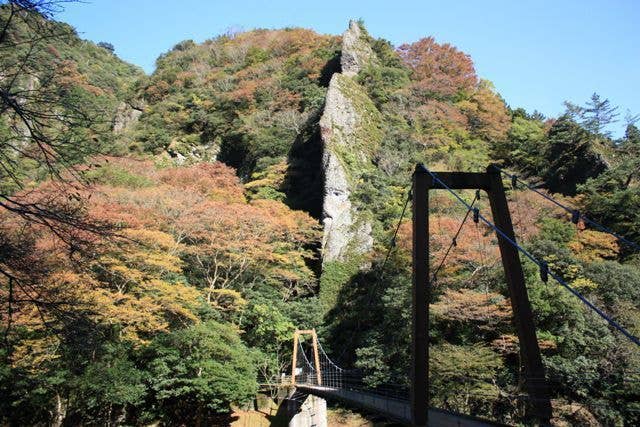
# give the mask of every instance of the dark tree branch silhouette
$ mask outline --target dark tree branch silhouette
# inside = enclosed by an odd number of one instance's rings
[[[53,21],[54,15],[62,10],[63,5],[73,0],[10,0],[0,6],[0,216],[4,222],[9,220],[22,224],[23,232],[20,239],[9,235],[5,227],[0,228],[0,274],[3,294],[7,293],[0,312],[5,324],[4,341],[8,345],[15,305],[29,303],[35,306],[45,326],[46,312],[59,318],[66,316],[63,306],[73,304],[46,295],[38,279],[47,267],[24,263],[30,249],[29,229],[44,229],[64,245],[70,258],[82,253],[90,253],[97,236],[111,235],[112,226],[88,218],[84,202],[90,195],[84,173],[88,167],[76,167],[80,162],[99,153],[98,140],[101,132],[105,132],[108,115],[93,104],[83,94],[95,88],[83,86],[76,69],[57,55],[54,45],[58,43],[69,43],[76,34],[72,27]],[[33,183],[48,181],[46,191],[33,191]]]

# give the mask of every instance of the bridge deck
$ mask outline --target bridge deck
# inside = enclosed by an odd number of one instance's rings
[[[393,398],[355,390],[342,389],[323,386],[303,384],[296,384],[296,388],[314,395],[330,399],[336,399],[363,409],[372,411],[386,416],[392,419],[405,423],[410,423],[411,419],[410,406],[408,401]],[[443,410],[435,409],[429,409],[429,425],[441,427],[479,427],[496,426],[497,424],[467,416],[451,413]]]

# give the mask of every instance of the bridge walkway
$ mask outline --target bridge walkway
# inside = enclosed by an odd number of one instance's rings
[[[360,390],[353,390],[342,388],[306,384],[302,383],[295,386],[298,390],[330,400],[335,400],[382,415],[402,423],[411,424],[411,418],[410,403],[406,400],[398,399],[391,397],[364,392]],[[468,416],[457,414],[442,410],[431,408],[428,415],[429,425],[441,427],[484,427],[502,425]]]

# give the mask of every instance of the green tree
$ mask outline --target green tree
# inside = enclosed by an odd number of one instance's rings
[[[75,409],[84,420],[91,420],[97,423],[106,423],[110,425],[120,425],[127,421],[130,410],[142,404],[147,393],[147,388],[144,382],[145,373],[137,367],[131,358],[128,350],[122,346],[107,344],[105,354],[99,359],[92,361],[84,372],[76,381],[77,405]]]
[[[640,213],[636,208],[640,200],[640,133],[635,125],[629,124],[626,130],[625,136],[616,147],[616,161],[613,166],[603,173],[588,180],[577,189],[584,195],[584,205],[588,214],[595,219],[631,239],[637,241],[640,237]],[[626,253],[634,250],[626,245],[621,246]]]
[[[617,307],[625,301],[636,303],[636,309],[640,308],[640,289],[637,285],[640,281],[640,269],[632,265],[625,265],[612,261],[605,261],[591,263],[587,265],[584,272],[585,276],[598,284],[597,293],[605,308],[614,316]]]
[[[114,54],[115,50],[114,45],[108,42],[100,42],[96,45],[106,50],[113,54]]]
[[[490,349],[481,345],[469,346],[456,346],[444,343],[430,347],[430,377],[433,390],[433,405],[464,413],[477,413],[488,410],[490,402],[497,400],[500,391],[492,382],[502,365],[500,357]]]
[[[629,143],[636,144],[640,144],[640,130],[635,123],[638,120],[634,117],[629,117],[628,120],[629,122],[626,127],[625,132],[625,138]]]
[[[534,175],[544,168],[545,160],[543,154],[546,148],[546,134],[543,123],[539,121],[519,116],[514,116],[513,120],[506,139],[498,142],[494,146],[494,156],[505,161],[508,166],[512,166],[530,175]]]
[[[610,132],[604,130],[608,125],[616,122],[619,114],[617,113],[618,107],[612,106],[608,99],[602,99],[597,93],[593,93],[589,101],[586,102],[585,106],[580,106],[567,101],[565,104],[568,113],[573,117],[587,130],[597,135],[609,136]]]
[[[546,166],[542,175],[550,191],[572,195],[576,193],[577,185],[584,183],[587,179],[597,176],[607,168],[603,155],[599,151],[597,143],[592,134],[585,130],[568,116],[564,115],[555,122],[549,131],[547,145],[544,155]]]
[[[251,400],[257,391],[255,359],[251,351],[241,342],[238,330],[232,326],[210,321],[164,335],[154,340],[146,356],[149,368],[149,381],[157,411],[156,415],[167,421],[178,420],[191,424],[200,424],[216,414],[228,412],[232,403],[243,403]]]

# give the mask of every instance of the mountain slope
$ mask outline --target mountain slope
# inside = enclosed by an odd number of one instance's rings
[[[36,180],[47,174],[59,175],[67,166],[83,161],[89,153],[115,151],[112,128],[124,125],[118,113],[124,111],[133,85],[143,74],[139,68],[124,62],[107,50],[87,41],[81,40],[69,25],[55,21],[37,12],[31,3],[10,2],[0,6],[0,51],[0,92],[3,107],[0,111],[0,154],[5,162],[0,177],[1,191],[11,191],[23,185],[23,181]]]

